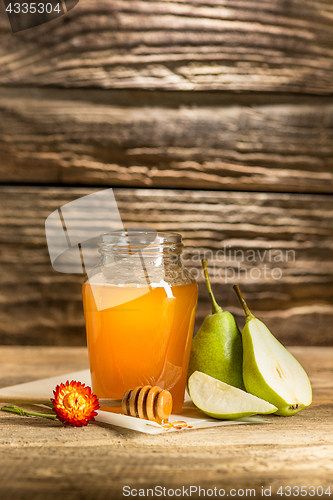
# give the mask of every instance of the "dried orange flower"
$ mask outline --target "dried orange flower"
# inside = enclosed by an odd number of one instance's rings
[[[98,399],[96,395],[94,395],[90,387],[75,381],[68,381],[64,384],[62,383],[56,387],[54,391],[54,399],[51,399],[53,406],[59,420],[66,424],[78,427],[87,425],[89,421],[94,421],[97,414],[96,410],[100,408]]]

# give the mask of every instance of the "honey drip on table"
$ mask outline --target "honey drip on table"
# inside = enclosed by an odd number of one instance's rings
[[[173,428],[178,430],[189,429],[193,428],[193,425],[189,425],[184,421],[176,421],[172,422],[165,423],[161,426],[167,431]]]

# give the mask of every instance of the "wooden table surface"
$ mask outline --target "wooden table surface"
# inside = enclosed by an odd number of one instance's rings
[[[211,492],[216,499],[219,490],[225,489],[225,496],[263,498],[262,489],[271,487],[271,499],[288,497],[288,487],[303,486],[304,498],[331,498],[324,493],[328,486],[333,490],[333,347],[295,347],[290,349],[307,370],[313,385],[314,397],[312,406],[294,417],[271,417],[268,425],[233,426],[151,436],[97,423],[83,428],[64,427],[58,422],[0,412],[0,497],[30,500],[65,498],[69,500],[98,500],[124,498],[130,489],[122,490],[125,486],[136,490],[137,496],[153,496],[146,488],[167,488],[154,490],[155,497],[170,498],[173,490],[175,496],[199,498],[199,486],[206,489],[206,498]],[[86,349],[73,347],[6,347],[0,347],[0,387],[67,373],[89,367]],[[315,493],[311,486],[316,488],[322,486],[324,490],[322,497],[320,488]],[[292,491],[291,497],[297,497],[297,488]],[[281,485],[284,495],[276,495]]]

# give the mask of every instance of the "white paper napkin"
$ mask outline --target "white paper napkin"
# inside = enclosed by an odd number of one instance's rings
[[[91,386],[90,370],[84,370],[55,377],[48,378],[4,388],[0,388],[0,396],[4,396],[8,395],[15,396],[46,397],[53,398],[53,391],[58,384],[74,380],[85,384]],[[217,420],[204,415],[191,401],[187,394],[185,402],[181,413],[176,415],[172,414],[169,419],[169,422],[185,421],[188,427],[181,429],[187,431],[202,428],[221,426],[239,425],[241,424],[270,423],[268,419],[261,416],[253,416],[235,420]],[[158,423],[128,416],[99,410],[95,421],[97,421],[124,428],[130,429],[149,434],[158,434],[174,432],[179,432],[179,429],[171,427],[166,429]]]

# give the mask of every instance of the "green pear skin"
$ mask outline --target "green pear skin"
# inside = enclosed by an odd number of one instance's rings
[[[216,379],[243,390],[245,389],[243,381],[242,370],[243,351],[241,334],[234,318],[232,314],[221,309],[217,304],[211,290],[208,276],[207,265],[207,261],[203,261],[206,283],[212,304],[212,313],[205,318],[198,332],[195,336],[192,342],[188,373],[188,378],[196,371],[202,372]]]
[[[278,408],[275,414],[282,416],[291,416],[301,411],[312,403],[312,391],[309,379],[304,369],[294,357],[272,334],[265,324],[255,317],[250,311],[240,292],[239,287],[235,286],[235,290],[240,300],[246,314],[246,323],[242,331],[243,349],[243,377],[246,390],[250,393],[269,402]]]

